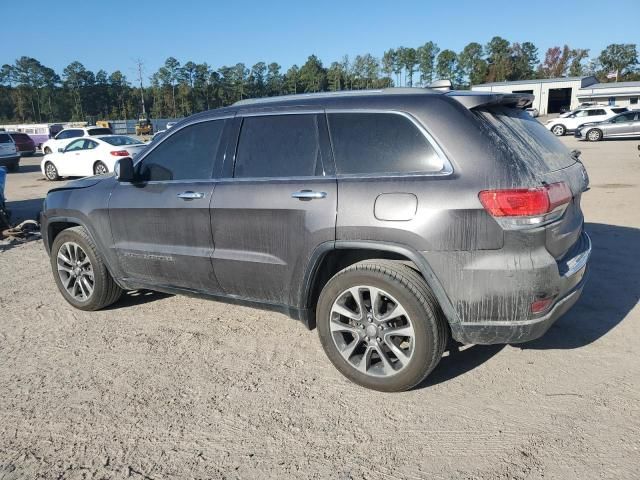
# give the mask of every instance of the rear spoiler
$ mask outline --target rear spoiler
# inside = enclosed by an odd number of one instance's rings
[[[531,106],[535,95],[522,93],[502,93],[471,91],[450,91],[444,95],[452,97],[470,110],[482,107],[497,105],[508,106],[514,108],[524,109]]]

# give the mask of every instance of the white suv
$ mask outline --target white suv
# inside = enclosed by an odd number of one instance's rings
[[[562,136],[569,132],[573,132],[585,123],[597,122],[606,120],[618,114],[629,110],[625,107],[615,107],[599,105],[595,105],[565,113],[558,117],[547,121],[545,125],[555,136]]]
[[[45,155],[51,153],[57,153],[58,149],[66,147],[70,142],[72,140],[76,138],[83,137],[103,135],[110,135],[113,133],[109,128],[95,127],[87,127],[67,128],[62,130],[53,138],[48,140],[42,144],[42,150]]]

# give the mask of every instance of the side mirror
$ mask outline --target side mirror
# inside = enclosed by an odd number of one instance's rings
[[[128,157],[117,160],[114,169],[116,179],[120,182],[132,182],[134,179],[134,171],[133,160]]]
[[[58,152],[61,153],[65,152],[64,151],[64,148],[58,148]]]

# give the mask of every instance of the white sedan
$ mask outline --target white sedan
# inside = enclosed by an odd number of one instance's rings
[[[60,148],[57,152],[45,155],[41,163],[41,171],[48,180],[53,181],[61,177],[86,176],[105,174],[113,171],[116,161],[121,158],[128,157],[135,158],[147,145],[136,139],[122,135],[104,135],[93,137],[83,137],[70,142],[65,148]]]

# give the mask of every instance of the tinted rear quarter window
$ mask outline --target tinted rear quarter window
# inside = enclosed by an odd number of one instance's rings
[[[329,128],[338,174],[403,174],[440,172],[443,167],[443,161],[420,129],[408,118],[403,115],[392,113],[328,113]]]
[[[216,154],[220,145],[225,120],[214,120],[190,125],[174,133],[166,138],[141,161],[140,171],[144,179],[150,181],[195,180],[205,180],[211,178]]]
[[[569,150],[548,130],[539,122],[523,111],[506,107],[497,106],[492,108],[474,110],[475,115],[482,123],[481,127],[487,129],[492,135],[488,137],[493,141],[498,142],[500,147],[509,151],[511,156],[528,165],[529,169],[533,171],[553,171],[567,167],[576,162]]]
[[[89,137],[90,136],[107,135],[112,134],[111,130],[108,128],[95,128],[97,129],[92,129],[88,130]]]
[[[589,110],[588,112],[588,116],[597,116],[606,115],[606,111],[602,109],[596,109],[592,110]]]
[[[289,115],[273,115],[249,117],[244,118],[238,144],[234,174],[235,178],[274,177],[293,177],[323,175],[321,152],[320,153],[317,114],[291,114]]]
[[[625,107],[620,107],[622,108],[612,108],[612,111],[617,114],[617,113],[621,113],[626,111],[629,110]],[[636,99],[636,104],[637,102],[637,97]],[[631,103],[633,103],[632,101]]]

